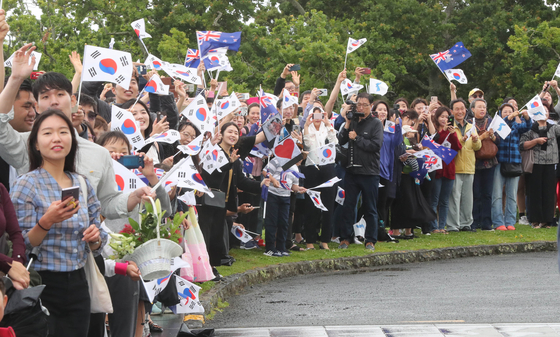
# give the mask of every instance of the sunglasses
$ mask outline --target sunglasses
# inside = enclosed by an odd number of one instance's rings
[[[473,94],[473,96],[471,97],[476,98],[481,98],[484,96],[481,94]]]

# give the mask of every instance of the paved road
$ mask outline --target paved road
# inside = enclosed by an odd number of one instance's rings
[[[376,325],[427,323],[549,323],[558,322],[558,313],[560,306],[560,281],[556,253],[547,252],[470,258],[401,265],[366,270],[356,273],[341,272],[330,274],[312,275],[290,278],[256,286],[229,300],[230,306],[208,323],[206,327],[221,328],[254,327],[324,326],[343,325]]]

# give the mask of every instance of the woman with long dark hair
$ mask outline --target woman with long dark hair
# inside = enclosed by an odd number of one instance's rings
[[[77,147],[76,134],[71,122],[61,110],[49,109],[38,115],[28,139],[28,150],[30,166],[30,172],[20,177],[11,191],[11,195],[27,249],[41,246],[41,259],[33,262],[33,268],[39,272],[46,287],[41,296],[43,305],[49,310],[49,336],[87,336],[90,313],[90,298],[84,269],[90,249],[96,255],[100,254],[103,246],[107,240],[107,234],[99,228],[100,204],[93,189],[88,180],[75,172],[75,162]],[[78,199],[71,198],[62,200],[62,189],[78,186],[80,192]],[[83,187],[87,187],[87,199],[81,192]]]
[[[237,189],[256,194],[260,194],[262,184],[268,184],[268,179],[264,179],[261,183],[245,177],[242,171],[242,163],[238,159],[244,159],[255,145],[264,141],[265,137],[262,131],[255,136],[239,137],[240,130],[234,122],[227,122],[222,125],[220,130],[222,139],[219,144],[220,149],[228,160],[227,164],[210,174],[202,169],[200,173],[208,187],[216,191],[215,198],[221,198],[221,205],[205,205],[201,199],[202,206],[198,207],[199,221],[210,259],[210,264],[214,267],[222,265],[222,259],[229,261],[227,239],[223,238],[227,231],[226,215],[232,215],[238,212],[252,211],[253,207],[247,207],[241,206],[242,209],[238,209],[237,200]],[[213,273],[220,279],[216,269]]]

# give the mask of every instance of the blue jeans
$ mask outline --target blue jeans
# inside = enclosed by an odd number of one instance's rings
[[[288,230],[289,222],[290,197],[285,197],[279,196],[269,193],[267,199],[265,226],[265,241],[266,251],[278,251],[283,252],[287,251],[285,245]]]
[[[441,230],[445,229],[447,219],[447,215],[449,207],[449,201],[453,188],[455,180],[448,179],[444,177],[437,179],[432,180],[432,193],[430,202],[433,210],[438,215],[438,205],[439,207],[439,219],[432,221],[431,226],[432,231],[437,229]]]
[[[505,177],[501,175],[500,168],[501,164],[497,164],[494,174],[492,201],[492,216],[493,228],[496,228],[500,226],[514,226],[516,222],[517,212],[517,204],[516,204],[518,184],[520,177]],[[502,192],[505,186],[506,201],[505,206],[505,215],[503,209]]]
[[[364,218],[366,222],[365,240],[366,244],[370,242],[374,244],[377,242],[378,224],[377,202],[378,190],[380,179],[379,175],[358,175],[347,172],[345,178],[345,191],[346,195],[343,207],[343,222],[341,228],[341,241],[344,240],[351,242],[350,239],[353,238],[353,227],[355,216],[355,210],[360,192],[362,195],[362,203]]]
[[[473,195],[474,203],[472,212],[474,221],[470,228],[477,229],[488,230],[492,229],[492,192],[495,167],[486,169],[476,169],[474,177],[473,190]]]

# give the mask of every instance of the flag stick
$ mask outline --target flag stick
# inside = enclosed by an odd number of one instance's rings
[[[155,193],[156,189],[174,173],[190,156],[188,156],[182,159],[169,170],[158,182],[151,190],[152,193]]]
[[[142,46],[143,46],[143,51],[147,54],[145,55],[149,55],[149,52],[146,46],[143,41],[140,37],[138,37],[140,41]]]
[[[344,69],[346,69],[347,60],[348,52],[346,52],[345,58]]]
[[[556,73],[554,73],[552,78],[551,81],[554,80],[555,76],[556,78]],[[1,1],[0,4],[1,6]]]
[[[83,69],[80,77],[80,81],[78,93],[77,102],[75,106],[72,110],[72,112],[77,112],[79,107],[81,93],[82,89],[83,81]],[[84,50],[84,60],[85,58],[87,47],[87,45],[85,45]],[[0,9],[2,5],[2,0],[0,0]]]
[[[144,88],[140,93],[135,102],[130,109],[131,111],[137,103],[140,98],[142,97],[142,93],[144,92],[145,86]]]
[[[207,70],[207,72],[210,78],[213,79],[212,75],[210,71],[211,70]]]
[[[217,72],[216,77],[216,79],[217,81],[220,73],[220,69],[218,69]]]
[[[444,72],[433,59],[432,60],[436,66],[441,72],[444,76],[445,80],[446,78],[451,85],[452,83],[451,81]]]

